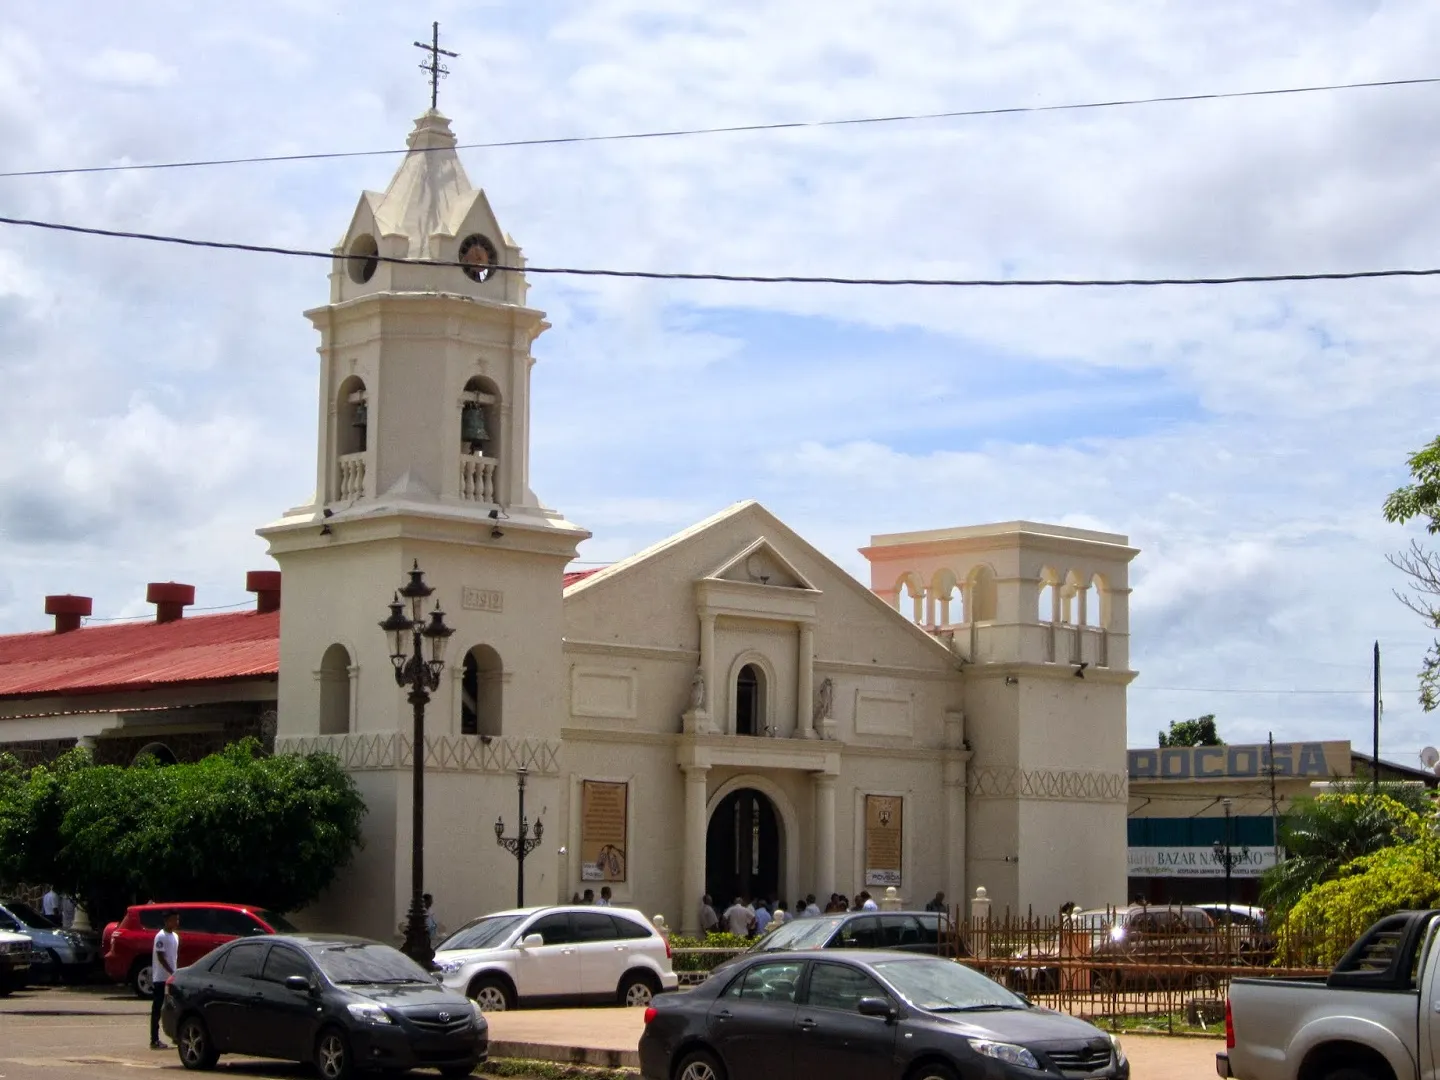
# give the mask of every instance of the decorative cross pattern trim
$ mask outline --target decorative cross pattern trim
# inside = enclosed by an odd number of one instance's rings
[[[989,766],[972,766],[968,771],[967,794],[977,798],[1020,798],[1098,802],[1126,802],[1128,798],[1128,778],[1125,773],[1079,770],[1023,769]]]
[[[426,768],[438,772],[491,773],[499,774],[512,773],[523,765],[533,774],[555,775],[559,773],[559,743],[541,739],[496,739],[487,744],[475,736],[440,735],[426,737]],[[347,771],[369,771],[407,769],[412,765],[412,738],[397,732],[383,733],[289,737],[276,740],[275,753],[280,754],[328,753],[337,757]]]

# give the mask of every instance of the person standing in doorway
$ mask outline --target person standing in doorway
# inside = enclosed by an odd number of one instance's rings
[[[942,891],[936,893],[934,898],[926,904],[924,910],[927,912],[937,912],[942,913],[947,910],[945,902],[945,893]]]
[[[699,911],[699,924],[702,934],[708,934],[717,930],[719,926],[719,918],[713,906],[713,900],[709,894],[702,895]]]
[[[175,971],[178,965],[178,938],[179,912],[170,911],[165,914],[163,927],[155,936],[152,946],[152,963],[151,967],[152,997],[150,1016],[150,1048],[156,1050],[166,1049],[167,1045],[160,1040],[159,1027],[167,980]]]
[[[598,902],[598,906],[612,906],[612,901],[613,895],[610,886],[602,886],[600,894],[600,898]]]

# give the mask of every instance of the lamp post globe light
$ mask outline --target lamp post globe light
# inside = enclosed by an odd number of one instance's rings
[[[435,953],[429,939],[423,902],[425,711],[431,692],[439,687],[447,642],[454,631],[444,622],[444,613],[437,601],[427,620],[423,608],[434,589],[426,583],[416,560],[409,574],[409,581],[395,593],[388,617],[379,624],[390,640],[390,656],[398,685],[409,690],[407,698],[413,710],[412,767],[412,892],[403,951],[418,963],[428,967]]]

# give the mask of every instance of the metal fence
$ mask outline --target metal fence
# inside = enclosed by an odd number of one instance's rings
[[[1160,907],[1141,912],[1108,911],[1069,916],[1007,915],[962,919],[956,911],[946,952],[954,958],[1038,1003],[1085,1018],[1163,1017],[1173,1024],[1175,1016],[1206,1024],[1223,1017],[1223,1004],[1231,978],[1257,975],[1322,976],[1356,936],[1347,928],[1320,929],[1291,924],[1274,927],[1206,924],[1203,919],[1186,919],[1179,910]]]
[[[1005,915],[965,919],[954,909],[935,951],[971,967],[1040,1004],[1112,1026],[1150,1022],[1173,1028],[1177,1023],[1205,1027],[1223,1021],[1223,1001],[1232,978],[1249,975],[1322,976],[1364,927],[1315,928],[1289,923],[1274,927],[1211,924],[1204,916],[1174,908],[1158,907],[1144,910],[1118,909],[1067,916]],[[713,969],[742,951],[732,947],[675,947],[673,963],[682,987],[699,985]]]

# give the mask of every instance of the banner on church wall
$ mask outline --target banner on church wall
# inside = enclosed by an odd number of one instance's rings
[[[626,878],[628,784],[623,782],[587,781],[582,781],[581,838],[580,850],[582,881],[624,882]]]
[[[865,867],[864,882],[866,886],[900,886],[902,882],[903,827],[903,798],[898,796],[865,795]]]

